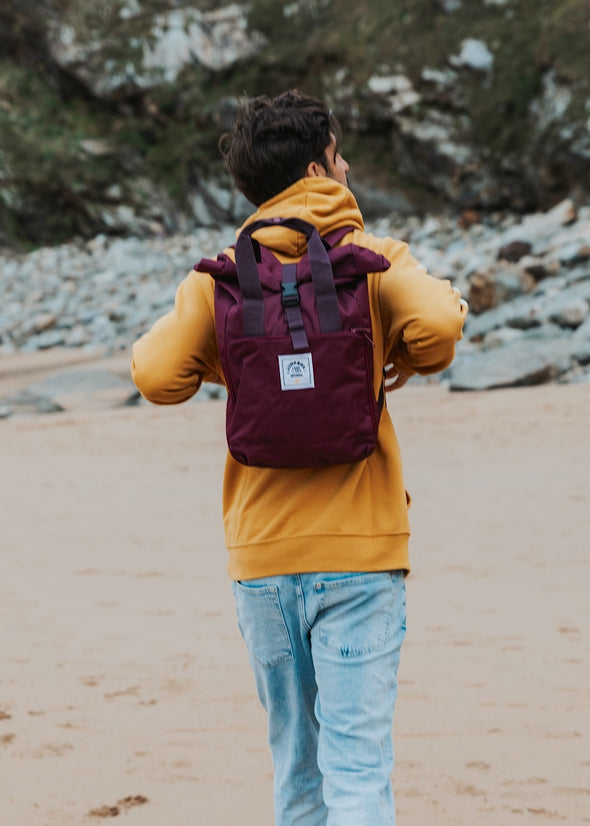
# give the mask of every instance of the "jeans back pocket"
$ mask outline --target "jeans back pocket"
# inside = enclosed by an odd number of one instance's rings
[[[240,631],[244,639],[250,657],[263,666],[271,668],[294,658],[289,634],[281,606],[277,585],[251,585],[240,582],[233,582],[233,588]]]

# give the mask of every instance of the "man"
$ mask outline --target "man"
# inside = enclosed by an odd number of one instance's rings
[[[246,642],[260,698],[268,714],[269,740],[273,756],[276,823],[280,826],[391,826],[395,819],[391,779],[393,764],[392,727],[400,649],[405,632],[405,576],[408,571],[408,506],[398,446],[387,408],[382,411],[376,450],[362,462],[325,468],[277,469],[244,466],[227,455],[223,499],[225,533],[240,629]],[[387,390],[400,388],[413,373],[427,374],[442,370],[452,361],[468,308],[449,282],[431,278],[399,241],[365,234],[361,213],[347,185],[348,165],[341,155],[338,124],[322,102],[296,92],[287,92],[273,99],[261,97],[243,102],[231,132],[221,138],[220,147],[236,185],[258,209],[245,223],[262,218],[297,217],[315,225],[322,235],[346,226],[351,229],[342,242],[372,248],[391,262],[386,272],[367,275],[373,329],[375,392],[377,396],[386,365]],[[209,275],[192,271],[179,287],[175,307],[134,345],[133,377],[142,394],[155,403],[170,404],[185,401],[197,391],[202,381],[222,381],[214,320],[214,283]],[[284,262],[296,261],[304,251],[305,237],[282,226],[258,229],[256,238]]]

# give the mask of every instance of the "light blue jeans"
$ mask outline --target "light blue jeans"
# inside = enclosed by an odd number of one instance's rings
[[[406,626],[405,578],[402,571],[367,573],[325,573],[279,576],[233,583],[240,630],[247,646],[259,697],[268,714],[268,730],[274,768],[274,795],[276,826],[394,826],[395,813],[391,780],[393,765],[392,721],[397,691],[397,668]]]

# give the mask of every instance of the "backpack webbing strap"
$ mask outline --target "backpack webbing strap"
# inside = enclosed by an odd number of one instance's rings
[[[252,239],[242,233],[236,244],[236,266],[238,279],[243,298],[243,314],[244,336],[264,336],[264,303],[262,287],[258,274],[256,258]]]
[[[324,333],[341,331],[342,326],[332,268],[325,248],[317,231],[314,226],[312,234],[308,238],[308,253],[321,331]]]
[[[308,240],[308,253],[320,324],[323,333],[340,331],[342,327],[332,269],[327,252],[315,226],[297,218],[259,220],[251,223],[243,229],[236,243],[236,267],[239,282],[244,301],[244,336],[264,336],[264,303],[251,234],[262,227],[280,225],[303,233]]]
[[[285,317],[291,338],[292,344],[295,351],[308,349],[309,345],[305,330],[301,309],[297,283],[296,264],[285,264],[282,270],[282,301],[285,311]]]

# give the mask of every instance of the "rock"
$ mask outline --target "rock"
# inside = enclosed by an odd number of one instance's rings
[[[390,95],[411,90],[413,87],[411,80],[405,75],[395,74],[397,75],[377,75],[370,77],[367,83],[369,90],[377,94],[384,95]]]
[[[576,364],[582,366],[586,366],[590,364],[590,341],[586,340],[578,343],[574,338],[571,343],[572,347],[571,352]],[[588,378],[588,374],[586,371],[586,375]]]
[[[124,20],[138,16],[142,10],[139,0],[122,0],[119,9],[119,17]]]
[[[81,347],[91,343],[92,339],[91,333],[89,329],[80,324],[76,324],[71,331],[66,334],[65,339],[65,344],[70,347]]]
[[[120,18],[108,32],[92,27],[79,27],[75,17],[63,19],[50,28],[49,49],[51,57],[63,71],[67,71],[99,98],[112,98],[122,90],[133,89],[148,90],[162,84],[175,82],[184,68],[198,64],[213,72],[225,70],[238,61],[255,53],[264,41],[259,33],[248,31],[245,9],[236,3],[211,11],[201,11],[190,6],[176,8],[152,15],[146,35],[141,34],[146,22],[138,19],[145,13],[142,8],[135,14],[136,4],[128,4]],[[136,27],[129,27],[134,18],[138,18]],[[135,34],[130,37],[128,33],[135,30]]]
[[[429,107],[424,110],[398,113],[395,120],[397,130],[394,134],[394,154],[401,174],[413,180],[421,182],[452,201],[460,208],[475,208],[495,200],[497,196],[496,185],[478,156],[478,150],[467,134],[465,116],[459,113]]]
[[[560,263],[556,260],[549,260],[540,256],[524,255],[519,262],[523,270],[531,275],[538,281],[547,278],[556,276],[560,268]]]
[[[471,340],[480,340],[493,330],[506,326],[524,330],[539,327],[546,322],[562,320],[564,326],[570,327],[574,319],[585,318],[590,302],[590,280],[581,281],[565,288],[565,279],[561,285],[551,281],[546,281],[531,294],[520,296],[478,316],[469,314],[465,326],[465,337]],[[564,322],[569,317],[570,322]]]
[[[557,384],[586,384],[590,383],[590,369],[586,368],[578,367],[577,368],[573,368],[566,374],[557,380]]]
[[[48,331],[33,335],[27,338],[23,346],[23,351],[45,350],[65,344],[66,338],[64,330],[50,330]]]
[[[392,113],[400,112],[414,105],[419,102],[421,98],[420,94],[416,92],[411,81],[407,76],[400,74],[394,75],[376,75],[369,78],[367,85],[369,90],[373,93],[383,98]]]
[[[91,139],[82,139],[79,143],[80,148],[88,155],[94,157],[103,157],[112,154],[114,151],[114,147],[105,140]],[[112,190],[106,194],[108,194],[112,197]]]
[[[590,338],[590,315],[585,317],[585,319],[581,325],[574,331],[574,336],[580,338]]]
[[[479,315],[497,306],[496,287],[496,283],[493,275],[488,272],[475,272],[470,276],[469,283],[468,303],[472,313]]]
[[[483,340],[483,348],[487,349],[499,347],[515,341],[524,341],[527,335],[526,331],[517,328],[507,327],[502,327],[489,332]],[[474,348],[471,352],[474,353],[479,351]]]
[[[589,306],[587,301],[579,297],[571,297],[566,294],[554,305],[549,316],[550,320],[558,324],[559,326],[574,329],[579,327],[589,315]]]
[[[196,62],[215,72],[226,69],[241,59],[254,54],[264,41],[260,34],[249,34],[245,10],[235,3],[212,11],[199,13],[192,7],[172,10],[155,18],[152,28],[153,46],[149,41],[144,46],[144,67],[149,70],[163,71],[166,83],[176,79],[184,66]]]
[[[459,112],[465,112],[467,108],[467,96],[463,87],[458,81],[458,73],[452,68],[441,69],[434,69],[428,66],[423,68],[421,72],[419,90],[423,99],[437,109],[446,108],[455,110]]]
[[[530,104],[530,111],[536,132],[541,135],[553,124],[560,122],[570,106],[573,94],[570,86],[559,78],[557,72],[552,67],[542,76],[542,88],[541,95]]]
[[[455,67],[465,68],[486,73],[492,70],[494,61],[494,57],[487,46],[483,41],[472,38],[468,38],[462,41],[459,54],[448,58],[451,65]]]
[[[514,300],[508,304],[502,305],[476,316],[470,314],[466,321],[464,334],[468,340],[480,340],[490,332],[501,327],[513,327],[517,329],[525,330],[540,326],[542,322],[542,303],[540,298],[526,296]]]
[[[580,239],[565,245],[557,248],[556,253],[559,262],[568,266],[573,266],[579,263],[590,259],[590,246],[584,240]]]
[[[543,255],[549,250],[560,228],[575,223],[577,218],[577,208],[571,199],[565,199],[549,211],[542,213],[536,213],[526,216],[523,220],[506,231],[501,239],[501,248],[505,248],[517,242],[528,245],[530,252],[535,255]]]
[[[450,14],[459,10],[462,4],[460,0],[437,0],[437,3],[443,12]]]
[[[463,355],[459,352],[454,363],[445,375],[450,379],[450,389],[454,391],[465,390],[487,390],[497,388],[535,385],[555,380],[571,368],[574,360],[571,345],[561,337],[551,340],[517,339],[502,346]]]
[[[226,388],[222,385],[211,383],[203,383],[195,397],[194,397],[196,401],[223,400],[227,400],[227,393]]]
[[[22,330],[22,336],[27,337],[48,331],[55,327],[57,323],[57,318],[55,314],[51,312],[43,312],[33,317],[30,321],[24,324]]]
[[[83,408],[100,409],[127,406],[137,404],[140,396],[130,379],[123,379],[110,371],[97,368],[62,370],[39,382],[32,384],[16,396],[3,400],[6,405],[22,413],[24,409],[32,409],[38,412],[58,412]]]
[[[517,262],[530,253],[532,247],[530,243],[521,241],[513,241],[501,247],[498,252],[498,259],[513,262]]]
[[[468,210],[463,210],[458,220],[458,224],[461,229],[468,229],[473,226],[479,224],[481,219],[480,215],[477,211],[472,209]]]
[[[456,120],[451,114],[440,111],[430,111],[428,120],[405,117],[398,119],[400,134],[408,138],[417,145],[423,145],[429,148],[430,152],[435,152],[439,157],[444,158],[446,163],[454,165],[461,165],[472,161],[475,156],[473,148],[469,145],[460,143],[458,124]]]
[[[507,263],[503,268],[493,271],[473,273],[469,278],[469,290],[468,299],[471,311],[477,315],[524,294],[532,288],[534,282],[529,284],[521,269],[517,268],[511,268]]]
[[[63,412],[63,408],[47,396],[37,394],[33,391],[25,390],[15,395],[3,400],[3,407],[8,413],[6,417],[18,414],[42,414]]]
[[[409,200],[399,191],[390,191],[381,189],[377,184],[372,185],[365,181],[358,180],[351,174],[349,181],[351,189],[366,220],[377,220],[379,216],[392,213],[407,214],[412,213],[412,206]]]

